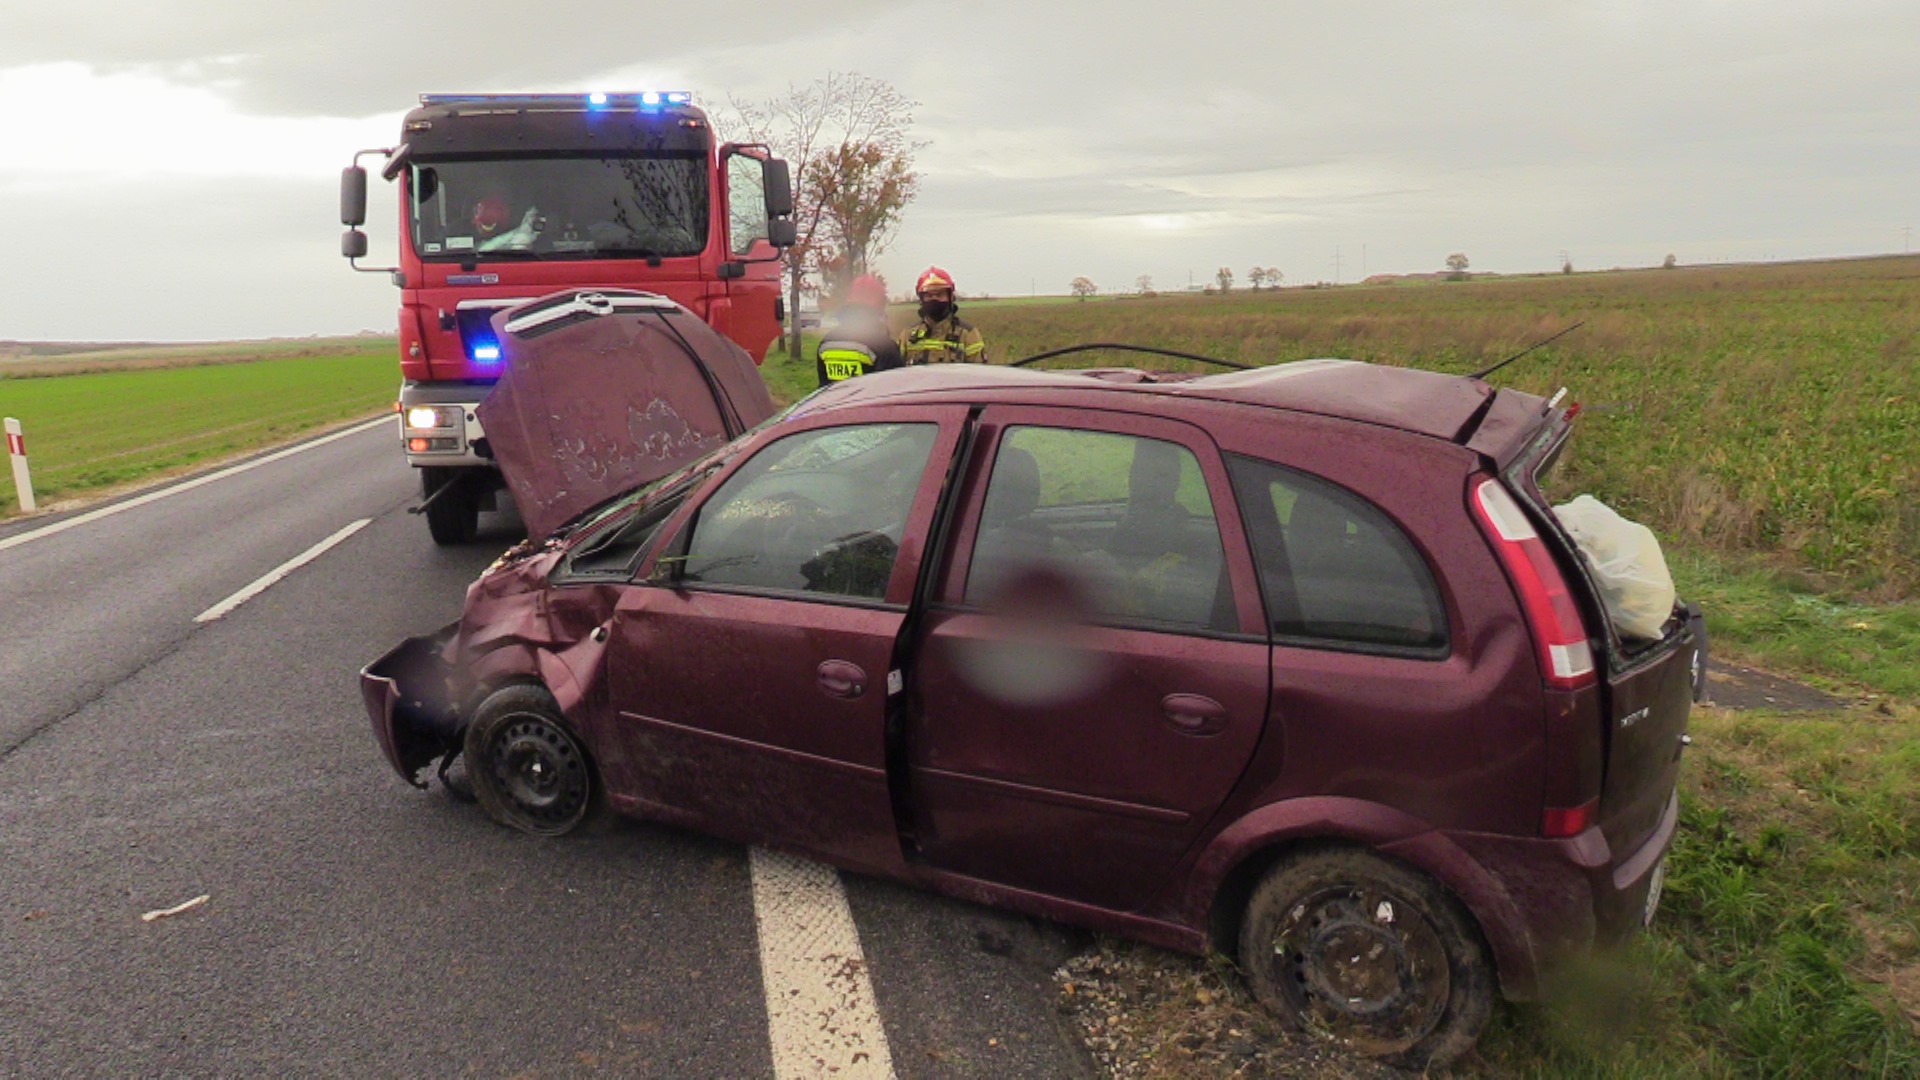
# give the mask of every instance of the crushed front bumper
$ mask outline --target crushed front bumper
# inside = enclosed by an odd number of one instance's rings
[[[461,747],[465,722],[451,698],[448,677],[452,672],[442,653],[459,624],[451,624],[432,635],[410,638],[360,671],[361,694],[377,742],[389,762],[406,782],[423,789],[427,786],[418,774],[437,760],[444,766]]]

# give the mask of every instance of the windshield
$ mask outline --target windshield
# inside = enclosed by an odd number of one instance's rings
[[[555,537],[561,537],[591,532],[597,525],[624,511],[637,509],[643,511],[691,486],[690,482],[701,478],[726,465],[753,436],[793,414],[800,403],[796,402],[779,411],[725,444],[667,475],[615,496],[582,512],[556,530]]]
[[[706,246],[710,185],[704,156],[674,157],[585,156],[443,160],[412,165],[410,218],[416,254],[429,261],[488,259],[548,259],[698,255]]]

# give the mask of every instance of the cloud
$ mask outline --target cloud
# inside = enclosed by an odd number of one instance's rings
[[[799,19],[771,6],[472,3],[441,9],[353,0],[325,6],[166,0],[113,10],[0,0],[0,187],[23,222],[10,235],[35,257],[0,267],[0,336],[188,336],[351,330],[390,323],[394,292],[378,276],[349,274],[335,254],[334,176],[354,150],[393,141],[400,113],[424,90],[688,87],[711,107],[733,94],[755,100],[837,69],[883,77],[917,100],[923,188],[882,268],[901,281],[930,261],[952,267],[969,291],[1061,290],[1079,273],[1113,286],[1150,272],[1167,288],[1220,266],[1279,265],[1291,281],[1308,281],[1367,270],[1431,270],[1450,250],[1468,250],[1477,269],[1551,269],[1564,248],[1584,267],[1717,257],[1803,256],[1894,249],[1913,218],[1920,145],[1910,114],[1920,77],[1908,54],[1920,34],[1920,8],[1906,0],[1865,0],[1840,6],[1713,0],[1629,0],[1601,5],[1275,2],[1178,7],[1133,0],[1095,4],[821,2]],[[122,299],[108,310],[70,299],[105,289]],[[393,239],[376,210],[375,246]]]

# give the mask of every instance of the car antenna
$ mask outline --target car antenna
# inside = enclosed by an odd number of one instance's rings
[[[1511,363],[1585,325],[1585,320],[1581,320],[1501,361],[1492,366],[1468,377],[1479,380],[1484,380],[1490,375]]]
[[[1118,350],[1154,354],[1207,363],[1240,370],[1253,370],[1253,366],[1206,356],[1178,351],[1124,343],[1097,342],[1074,345],[1043,352],[1013,362],[1007,366],[1023,367],[1041,360],[1078,352],[1098,350]]]

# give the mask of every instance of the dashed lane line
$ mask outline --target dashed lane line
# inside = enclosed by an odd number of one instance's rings
[[[371,523],[371,519],[363,518],[350,523],[293,558],[281,564],[246,586],[196,616],[194,623],[206,623],[219,619],[261,593],[295,570],[307,564]]]
[[[44,526],[0,539],[1,551],[49,536],[206,485],[371,429],[383,424],[393,425],[394,418],[390,414],[247,461]]]
[[[751,876],[773,1062],[777,1080],[830,1077],[852,1080],[893,1080],[894,1068],[856,928],[838,873],[830,867],[790,855],[754,848],[751,852]]]

